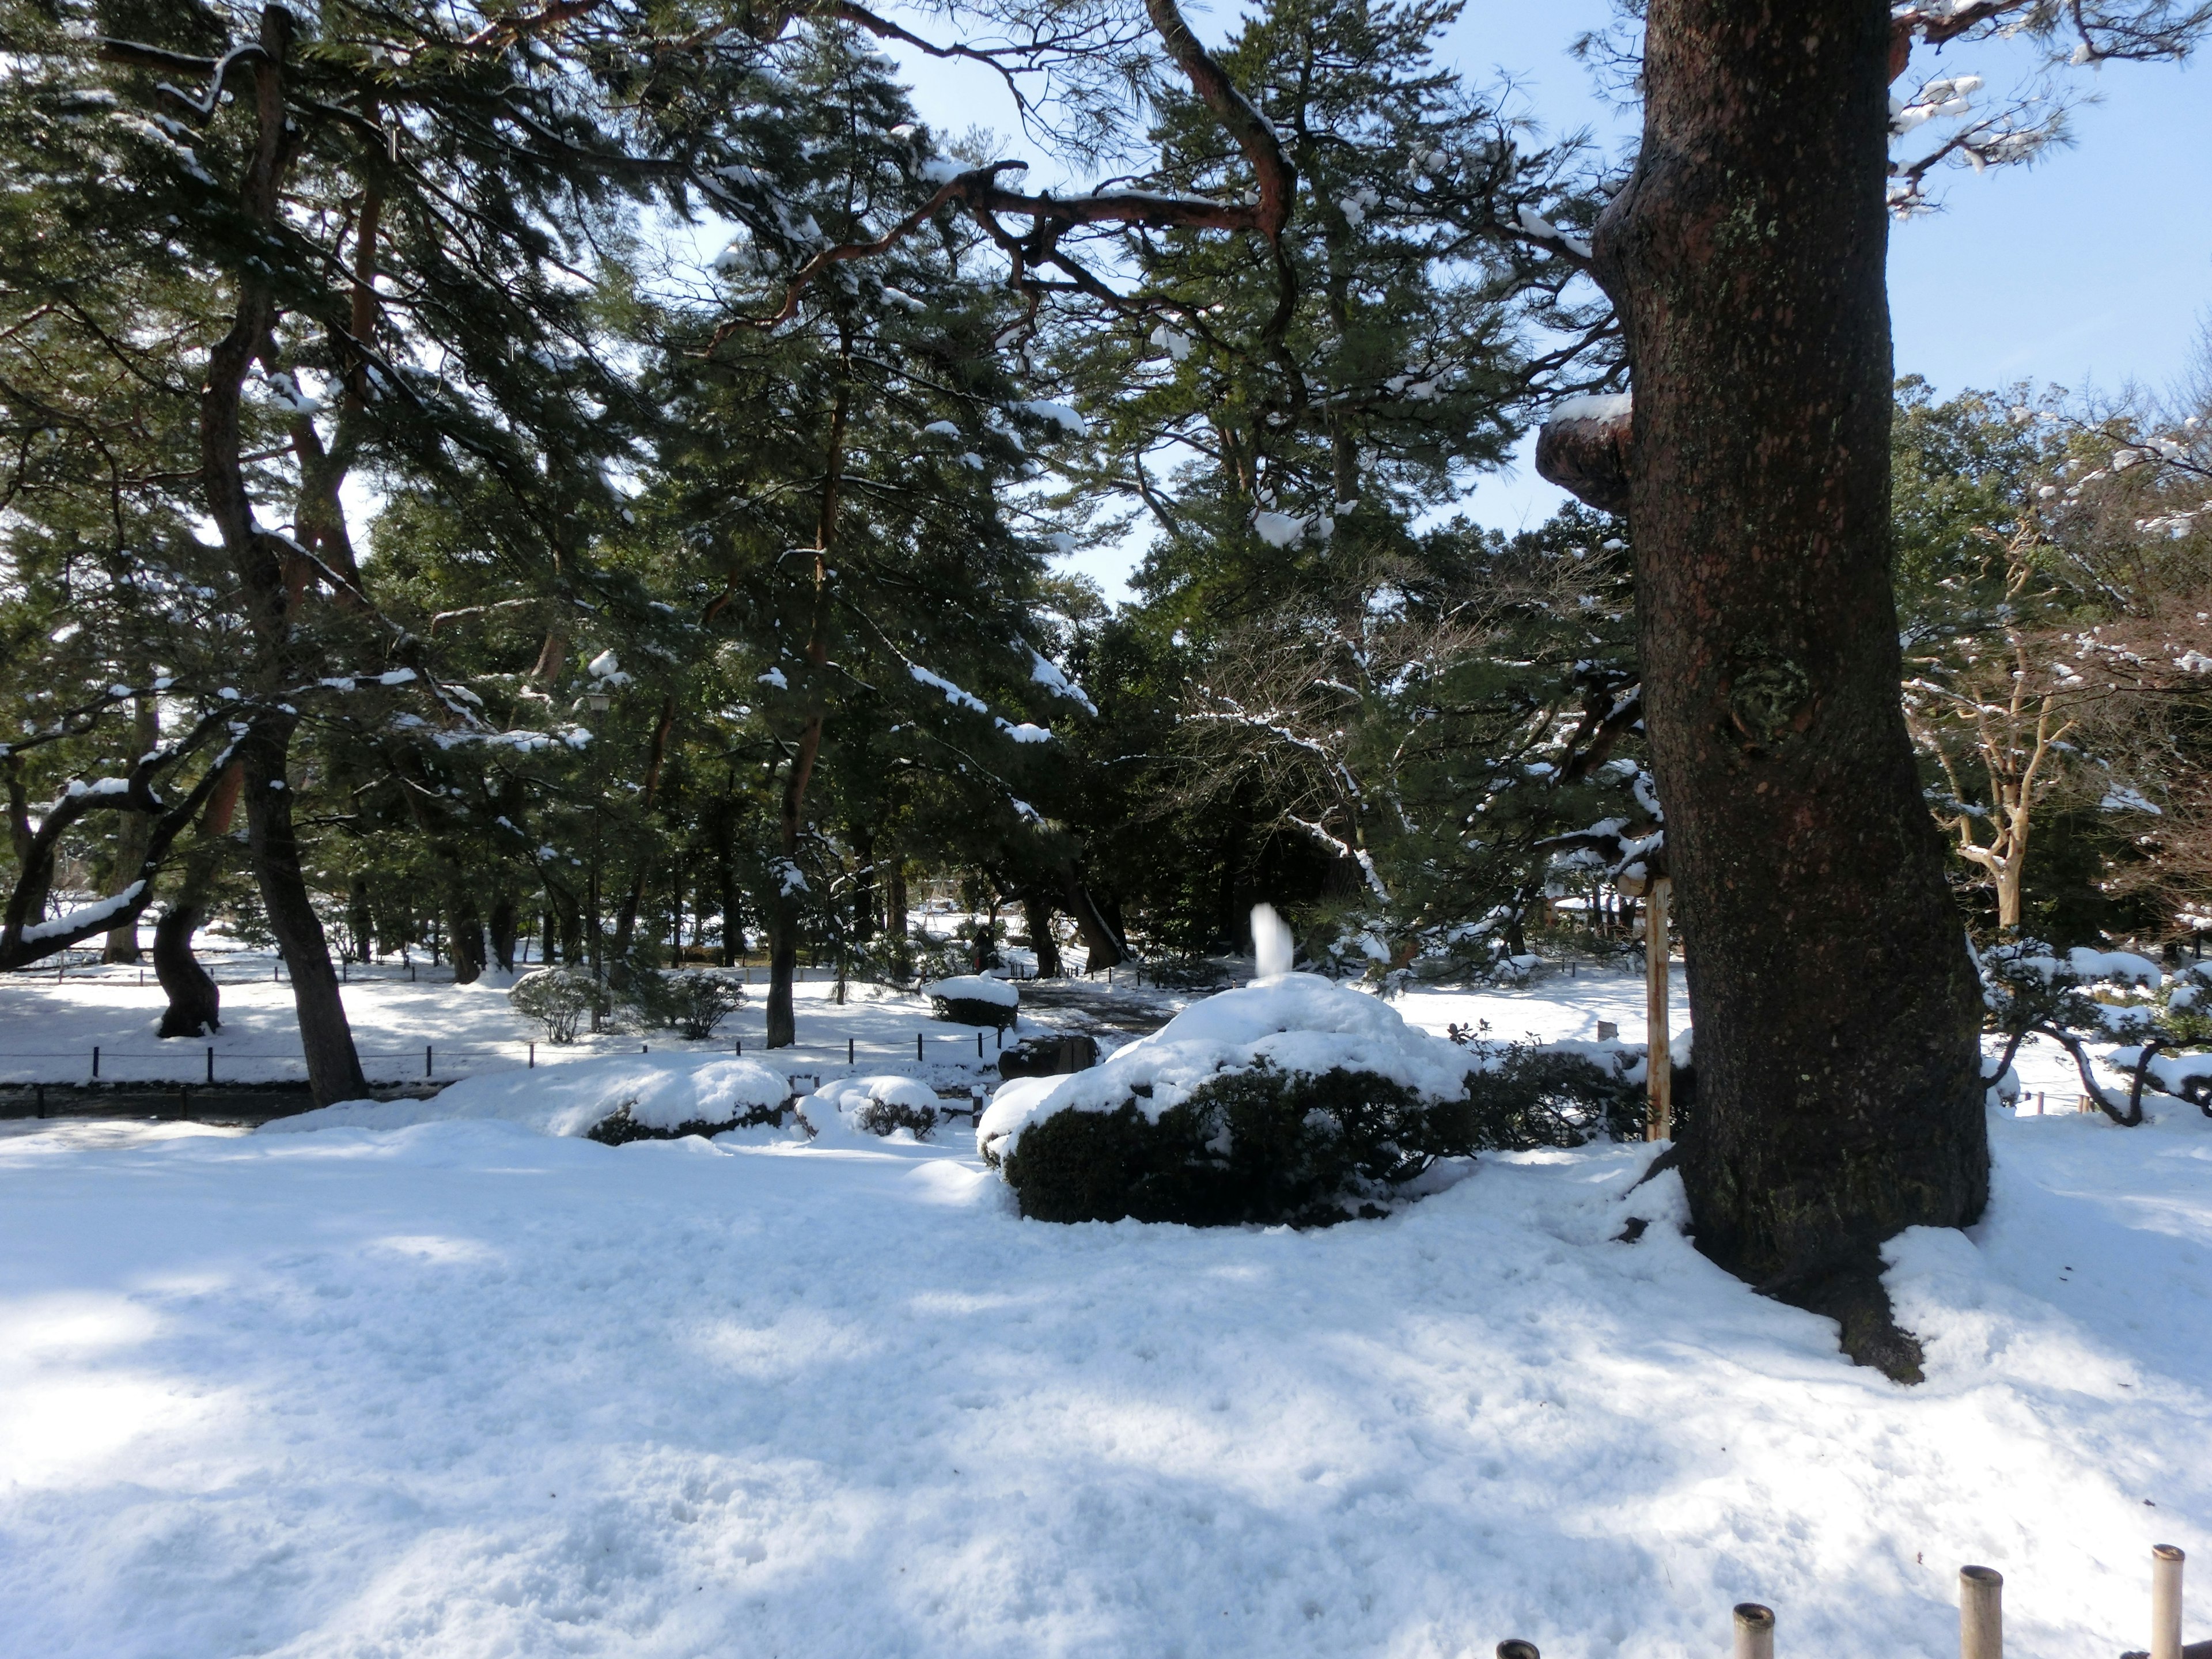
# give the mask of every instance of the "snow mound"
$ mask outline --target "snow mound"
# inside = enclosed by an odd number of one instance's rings
[[[983,975],[959,975],[929,982],[921,987],[922,995],[946,1001],[975,1001],[1006,1008],[1018,1008],[1020,997],[1016,988],[1006,981]]]
[[[1455,1043],[1418,1030],[1378,998],[1316,975],[1289,973],[1266,981],[1223,992],[1194,1004],[1151,1036],[1126,1046],[1096,1068],[1057,1078],[1015,1079],[999,1089],[976,1126],[978,1151],[994,1159],[1008,1155],[1026,1127],[1065,1110],[1112,1112],[1131,1100],[1153,1122],[1218,1073],[1251,1070],[1263,1062],[1281,1072],[1319,1074],[1334,1068],[1373,1073],[1437,1101],[1462,1096],[1468,1073],[1480,1068],[1482,1061]]]
[[[787,1079],[756,1060],[728,1056],[702,1060],[695,1056],[639,1054],[580,1060],[467,1078],[428,1099],[350,1101],[270,1122],[260,1133],[301,1133],[344,1127],[390,1130],[435,1121],[505,1120],[550,1136],[580,1137],[627,1107],[631,1121],[644,1130],[672,1130],[688,1123],[726,1124],[755,1109],[775,1110],[791,1097]]]

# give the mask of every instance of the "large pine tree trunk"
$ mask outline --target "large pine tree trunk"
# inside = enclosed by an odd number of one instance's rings
[[[1645,136],[1636,173],[1599,226],[1597,267],[1623,312],[1636,391],[1629,479],[1649,734],[1687,947],[1699,1098],[1683,1139],[1684,1167],[1699,1249],[1765,1291],[1840,1319],[1848,1351],[1899,1376],[1917,1376],[1917,1346],[1893,1328],[1879,1282],[1878,1243],[1909,1225],[1969,1224],[1985,1202],[1989,1162],[1978,1054],[1978,988],[1899,709],[1899,653],[1887,553],[1892,363],[1884,273],[1888,8],[1881,0],[1825,0],[1784,9],[1765,0],[1652,0],[1648,16]]]
[[[290,790],[284,777],[291,718],[264,716],[240,746],[251,860],[266,913],[289,977],[310,1087],[318,1106],[366,1096],[367,1086],[342,1000],[338,978],[306,882],[293,822]]]
[[[766,1046],[774,1048],[796,1042],[792,988],[795,972],[799,906],[792,883],[798,876],[797,858],[810,780],[823,744],[825,715],[818,707],[807,721],[787,766],[781,802],[780,827],[783,860],[767,917],[770,963],[770,988],[764,1013]],[[849,384],[840,381],[832,412],[813,565],[814,597],[805,657],[817,672],[828,662],[830,554],[836,544],[849,402]],[[841,335],[841,354],[850,355],[851,339]],[[821,696],[820,685],[810,685],[811,696]]]
[[[473,896],[458,892],[447,908],[449,951],[454,970],[455,985],[471,984],[482,976],[485,963],[484,927]]]
[[[112,891],[120,893],[136,880],[151,842],[153,826],[151,818],[139,812],[123,813],[117,834]],[[144,696],[134,699],[134,756],[143,756],[160,746],[160,731],[157,698]],[[101,959],[110,963],[136,963],[141,958],[136,918],[108,931]]]
[[[774,888],[764,908],[769,958],[769,992],[764,1012],[765,1044],[771,1048],[795,1043],[793,995],[799,913],[799,890],[792,884],[800,878],[796,860],[807,785],[822,743],[823,720],[818,714],[807,723],[787,772],[781,802],[780,829],[784,857],[771,878]]]
[[[1022,894],[1024,918],[1036,959],[1037,977],[1048,979],[1060,977],[1062,967],[1057,942],[1052,933],[1053,904],[1042,890],[1030,888]]]
[[[1127,950],[1117,930],[1102,911],[1072,865],[1062,869],[1062,886],[1065,907],[1086,951],[1086,972],[1094,972],[1119,964],[1127,959]]]
[[[205,920],[205,912],[197,904],[181,897],[170,902],[155,925],[152,951],[153,965],[167,1001],[157,1032],[158,1038],[201,1037],[221,1029],[219,988],[198,961],[191,945],[194,934]]]
[[[517,942],[521,925],[520,916],[512,895],[502,891],[496,897],[489,916],[488,929],[492,959],[502,971],[511,972],[514,969]]]

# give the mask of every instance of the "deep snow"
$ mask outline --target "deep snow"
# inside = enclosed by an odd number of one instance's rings
[[[1956,1566],[2001,1567],[2016,1652],[2107,1654],[2144,1642],[2148,1544],[2212,1545],[2212,1122],[2164,1101],[2158,1122],[2130,1132],[2092,1117],[1994,1117],[1996,1200],[1979,1229],[1900,1240],[1892,1286],[1928,1346],[1929,1382],[1907,1391],[1841,1360],[1826,1322],[1751,1295],[1680,1237],[1671,1175],[1629,1194],[1644,1147],[1500,1157],[1393,1218],[1306,1233],[1024,1223],[962,1144],[740,1139],[602,1146],[495,1121],[245,1136],[100,1125],[24,1126],[0,1142],[0,1625],[11,1656],[546,1656],[1485,1655],[1505,1635],[1529,1636],[1557,1659],[1722,1652],[1733,1601],[1775,1605],[1784,1652],[1886,1659],[1954,1651]],[[1632,1213],[1655,1223],[1637,1243],[1614,1242]]]

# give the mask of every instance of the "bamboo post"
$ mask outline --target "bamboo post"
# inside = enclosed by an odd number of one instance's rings
[[[1646,899],[1647,1069],[1650,1105],[1646,1139],[1656,1141],[1671,1139],[1671,1047],[1668,1024],[1668,908],[1672,879],[1660,876],[1650,882]]]
[[[2152,1627],[2150,1650],[2151,1659],[2182,1659],[2183,1572],[2185,1556],[2181,1547],[2160,1544],[2152,1549]]]
[[[2002,1574],[1987,1566],[1969,1565],[1960,1568],[1960,1659],[2002,1659]]]
[[[1734,1659],[1773,1659],[1773,1638],[1775,1613],[1764,1605],[1748,1602],[1737,1604],[1734,1609]]]
[[[1497,1644],[1495,1659],[1540,1659],[1540,1651],[1536,1644],[1520,1638],[1510,1638]]]

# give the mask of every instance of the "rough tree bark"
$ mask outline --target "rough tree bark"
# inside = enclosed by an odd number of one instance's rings
[[[1644,146],[1634,175],[1597,228],[1595,265],[1624,318],[1636,395],[1628,465],[1649,739],[1684,910],[1699,1103],[1681,1146],[1698,1248],[1765,1291],[1839,1319],[1845,1350],[1902,1379],[1917,1376],[1917,1344],[1894,1327],[1880,1280],[1879,1243],[1909,1225],[1965,1225],[1982,1212],[1990,1169],[1977,1037],[1980,998],[1899,708],[1899,654],[1889,572],[1890,334],[1884,276],[1889,9],[1881,0],[1652,0],[1648,16]]]

